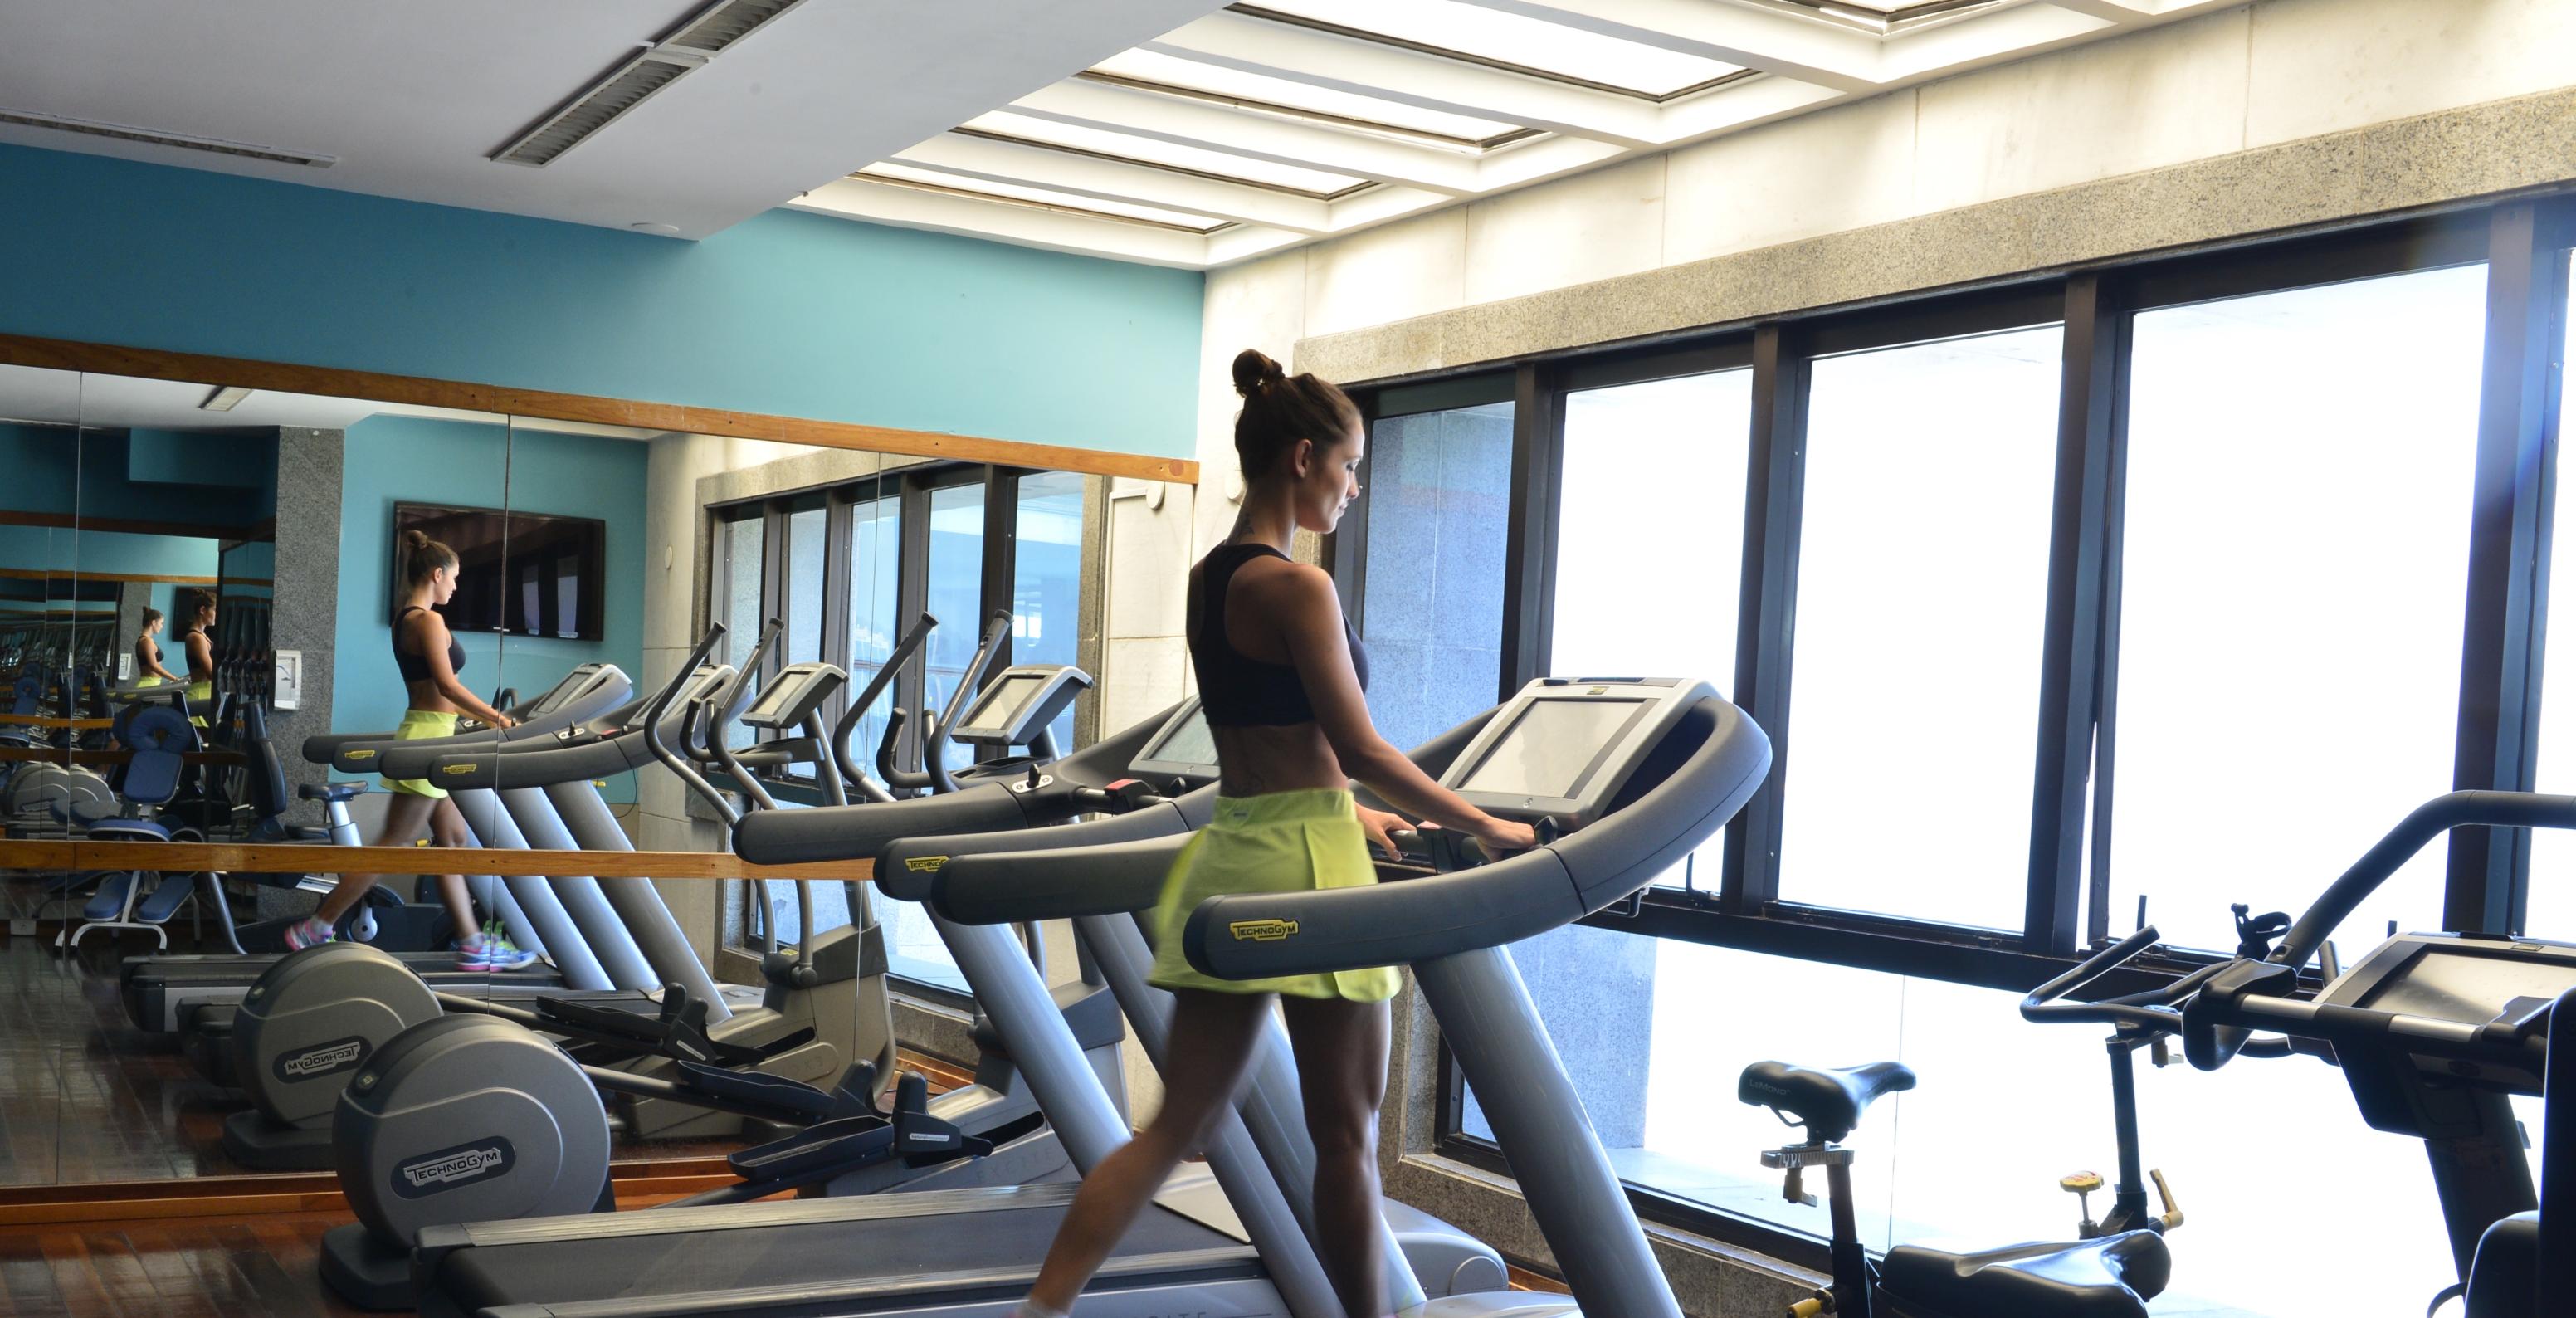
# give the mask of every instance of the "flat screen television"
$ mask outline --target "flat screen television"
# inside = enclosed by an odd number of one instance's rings
[[[603,640],[602,602],[607,528],[599,519],[431,504],[396,503],[393,518],[393,611],[399,612],[404,591],[400,545],[407,531],[416,528],[455,551],[459,560],[458,590],[441,612],[453,632],[489,632],[593,641]]]

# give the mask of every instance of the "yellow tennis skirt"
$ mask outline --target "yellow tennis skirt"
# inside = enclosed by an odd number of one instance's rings
[[[1195,834],[1172,865],[1156,909],[1157,953],[1148,982],[1165,989],[1195,989],[1240,994],[1276,993],[1307,998],[1375,1002],[1392,998],[1401,982],[1391,967],[1231,981],[1205,975],[1190,965],[1183,949],[1183,931],[1192,912],[1205,898],[1229,894],[1286,892],[1364,886],[1377,882],[1377,873],[1349,790],[1317,789],[1218,799],[1213,821]]]
[[[454,735],[458,717],[458,713],[411,709],[406,712],[394,735],[395,740],[441,738]],[[383,780],[390,791],[444,800],[450,793],[423,780],[404,780],[387,777]]]
[[[210,704],[215,699],[211,679],[190,682],[186,692],[186,698],[190,702],[192,709]],[[190,721],[192,725],[202,730],[209,726],[203,714],[191,714]]]

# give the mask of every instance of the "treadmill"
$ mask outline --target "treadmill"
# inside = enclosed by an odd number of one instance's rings
[[[236,1004],[258,976],[285,953],[242,956],[229,954],[167,955],[127,959],[120,967],[120,992],[129,1020],[138,1028],[155,1035],[179,1031],[199,1006]],[[524,709],[524,721],[509,730],[480,729],[439,741],[450,746],[508,742],[547,735],[590,722],[631,698],[631,683],[613,664],[584,664]],[[307,759],[327,760],[349,772],[370,772],[375,753],[392,742],[386,733],[316,735],[305,743]],[[561,985],[566,981],[558,970],[540,963],[521,971],[458,977],[451,951],[394,954],[425,977],[449,976],[455,984],[502,978]],[[547,954],[560,956],[564,949],[548,946]]]
[[[1543,680],[1417,755],[1440,760],[1441,779],[1490,811],[1572,823],[1577,831],[1494,864],[1362,889],[1222,897],[1203,904],[1190,922],[1192,960],[1211,973],[1240,978],[1408,962],[1480,1094],[1579,1304],[1615,1318],[1679,1318],[1679,1309],[1503,946],[1580,919],[1649,883],[1724,826],[1766,774],[1767,737],[1703,682],[1633,679]],[[939,1313],[957,1318],[1004,1314],[1023,1297],[1071,1199],[1068,1185],[477,1225],[423,1231],[415,1254],[425,1313],[612,1318],[613,1315]],[[1179,1312],[1321,1318],[1338,1310],[1314,1265],[1311,1237],[1279,1238],[1263,1203],[1228,1191],[1259,1247],[1162,1208],[1150,1209],[1096,1278],[1080,1305],[1085,1318],[1154,1318]],[[1126,1136],[1095,1083],[1085,1095],[1071,1039],[1008,934],[996,925],[954,925],[951,942],[1078,1160],[1088,1167]],[[1036,880],[1102,854],[1088,849],[955,854],[934,869],[929,886]],[[1504,1293],[1432,1299],[1424,1314],[1563,1314],[1560,1297]],[[1131,872],[1160,872],[1185,839],[1175,836],[1119,844]],[[737,844],[749,857],[771,859],[748,825]],[[1401,1254],[1389,1254],[1390,1286],[1410,1270]],[[1310,1187],[1271,1184],[1273,1196],[1303,1196]]]

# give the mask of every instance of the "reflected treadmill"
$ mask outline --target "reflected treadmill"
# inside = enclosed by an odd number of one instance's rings
[[[181,1030],[187,1013],[200,1005],[235,1005],[258,978],[285,953],[250,955],[218,954],[137,957],[120,966],[120,993],[130,1022],[151,1034]],[[508,730],[480,729],[430,743],[453,749],[531,741],[588,724],[631,702],[632,688],[627,676],[611,664],[584,664],[527,707],[523,722]],[[457,971],[452,951],[395,953],[408,966],[440,986],[489,983],[497,979],[559,987],[566,981],[557,969],[541,964],[502,974]],[[330,763],[346,772],[370,772],[375,757],[392,742],[390,733],[322,734],[308,739],[303,750],[310,761]]]
[[[1702,682],[1626,678],[1536,683],[1444,743],[1458,749],[1441,778],[1490,811],[1568,827],[1563,838],[1495,863],[1361,889],[1212,898],[1188,926],[1192,960],[1211,973],[1244,978],[1408,962],[1485,1103],[1541,1227],[1584,1309],[1619,1318],[1678,1318],[1679,1311],[1504,947],[1579,919],[1632,893],[1719,831],[1757,787],[1770,762],[1767,737]],[[422,1233],[415,1259],[426,1313],[608,1318],[612,1315],[913,1313],[1001,1315],[1023,1297],[1071,1197],[1071,1186],[1051,1185],[633,1215],[475,1225]],[[1083,1318],[1166,1318],[1175,1313],[1328,1317],[1338,1308],[1311,1284],[1311,1241],[1301,1236],[1254,1250],[1213,1229],[1152,1209],[1082,1297]],[[1022,964],[987,1005],[1079,1161],[1089,1166],[1124,1136],[1095,1086],[1081,1094],[1078,1051],[1055,1013],[1023,1009],[1043,989],[1000,926],[976,925],[954,944],[963,960]],[[958,854],[937,867],[929,886],[996,885],[1103,860],[1100,849]],[[1565,1313],[1561,1297],[1503,1293],[1434,1299],[1425,1314]],[[1110,852],[1137,871],[1160,872],[1183,839],[1168,837],[1118,844]],[[1262,1206],[1235,1200],[1250,1229]]]

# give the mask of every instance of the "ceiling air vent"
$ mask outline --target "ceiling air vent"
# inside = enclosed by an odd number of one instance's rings
[[[667,38],[664,44],[711,55],[721,52],[757,28],[793,8],[803,0],[725,0],[683,25],[676,35]]]
[[[92,121],[0,108],[0,124],[21,126],[315,168],[328,168],[337,162],[338,157]]]
[[[562,104],[488,158],[498,162],[537,167],[549,164],[655,94],[765,24],[799,4],[803,0],[721,0],[675,28],[672,35],[650,45]]]

